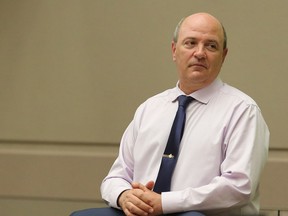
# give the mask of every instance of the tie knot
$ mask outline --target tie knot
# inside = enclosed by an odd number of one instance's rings
[[[178,97],[179,105],[180,106],[181,106],[185,109],[186,109],[188,105],[193,99],[192,97],[183,95],[181,95]]]

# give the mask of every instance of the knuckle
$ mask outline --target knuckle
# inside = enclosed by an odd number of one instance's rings
[[[135,213],[135,208],[132,204],[129,209],[129,210],[131,213]]]
[[[133,215],[127,205],[126,206],[125,210],[124,208],[123,210],[126,216],[132,216]]]

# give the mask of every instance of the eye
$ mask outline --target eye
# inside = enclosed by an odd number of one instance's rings
[[[187,48],[192,48],[196,45],[196,41],[194,40],[188,40],[184,41],[184,46]]]
[[[211,51],[215,51],[218,50],[218,46],[217,43],[213,42],[211,42],[206,45],[207,49]]]

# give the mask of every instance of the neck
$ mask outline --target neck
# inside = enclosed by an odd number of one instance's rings
[[[196,91],[205,87],[206,86],[208,85],[192,85],[194,84],[186,85],[182,84],[184,83],[179,82],[178,86],[181,90],[182,91],[187,95],[189,95]]]
[[[179,80],[179,82],[178,86],[181,90],[182,91],[187,95],[191,94],[196,91],[200,89],[204,88],[212,83],[216,78],[215,79],[208,81],[210,82],[205,82],[193,83],[190,81],[186,82],[182,80]]]

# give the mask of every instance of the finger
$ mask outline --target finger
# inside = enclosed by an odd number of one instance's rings
[[[128,208],[124,209],[122,209],[125,215],[128,216],[138,216],[136,215],[131,212],[130,212]]]
[[[125,204],[125,208],[122,210],[124,211],[126,215],[131,215],[131,216],[135,215],[140,216],[147,216],[149,213],[149,211],[146,211],[141,208],[142,204],[141,200],[140,202],[135,204],[136,203],[128,202]]]
[[[148,215],[145,213],[149,213],[153,212],[153,208],[147,203],[143,200],[146,200],[144,196],[145,196],[144,191],[138,188],[139,189],[134,189],[130,190],[123,194],[123,199],[121,199],[121,206],[123,210],[128,209],[128,211],[134,214],[141,215]]]
[[[133,182],[132,185],[132,187],[136,189],[136,188],[141,190],[145,192],[146,191],[151,189],[145,188],[147,187],[142,184],[138,182]]]
[[[147,189],[152,190],[155,184],[154,181],[150,181],[146,184],[146,188],[149,188]]]
[[[155,182],[154,184],[154,181],[151,181],[147,182],[145,186],[140,183],[138,182],[133,182],[131,183],[132,187],[132,188],[137,189],[141,189],[145,191],[144,188],[145,187],[149,190],[152,190],[154,186]]]
[[[135,191],[135,199],[133,199],[133,204],[139,208],[140,209],[147,213],[152,213],[154,211],[152,206],[146,201],[150,200],[145,196],[147,196],[145,192],[144,192],[140,189],[136,190]],[[140,187],[145,187],[144,185],[140,185]],[[148,191],[150,191],[147,188],[145,189]]]
[[[139,189],[139,187],[140,183],[138,182],[132,182],[131,185],[133,189]]]

